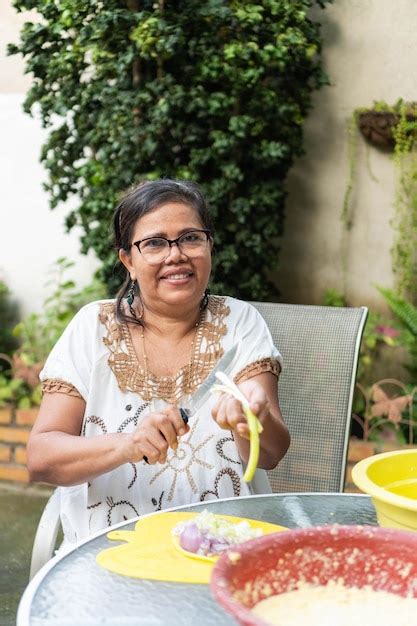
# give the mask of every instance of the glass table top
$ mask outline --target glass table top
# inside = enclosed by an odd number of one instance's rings
[[[61,558],[44,576],[36,579],[27,588],[19,609],[17,626],[164,626],[168,624],[172,626],[216,626],[237,624],[214,600],[207,585],[170,583],[131,578],[110,572],[96,563],[95,556],[102,550],[116,544],[107,539],[107,531]],[[374,508],[369,497],[355,494],[275,494],[206,502],[188,507],[181,507],[181,511],[200,511],[206,508],[213,512],[262,520],[291,528],[298,528],[328,524],[377,524]],[[136,520],[123,524],[123,529],[134,530]]]

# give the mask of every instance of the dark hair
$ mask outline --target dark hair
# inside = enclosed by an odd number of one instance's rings
[[[179,202],[187,204],[196,211],[204,228],[213,233],[213,226],[205,197],[197,184],[187,180],[178,180],[166,178],[142,182],[127,191],[122,197],[115,211],[113,220],[115,249],[122,249],[128,252],[131,248],[133,233],[137,220],[146,214],[169,202]],[[125,313],[122,306],[122,300],[129,288],[130,278],[129,273],[126,269],[126,276],[123,284],[116,297],[116,314],[119,319],[132,323],[141,323],[141,321]]]

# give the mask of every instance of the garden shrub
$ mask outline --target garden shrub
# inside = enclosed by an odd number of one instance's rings
[[[17,338],[13,334],[13,329],[19,320],[19,311],[17,303],[7,285],[4,281],[0,280],[0,354],[11,355],[14,349],[16,349],[18,342]],[[0,372],[8,368],[9,366],[7,360],[0,358]]]
[[[245,298],[272,299],[278,292],[270,277],[278,261],[279,239],[283,231],[286,176],[296,157],[303,153],[303,123],[311,107],[311,92],[328,81],[322,67],[320,25],[309,13],[314,4],[323,7],[328,0],[259,0],[255,2],[182,0],[107,0],[103,2],[80,0],[13,0],[17,10],[36,9],[40,20],[24,24],[19,45],[11,45],[8,52],[22,54],[34,79],[23,106],[27,112],[38,113],[50,133],[40,156],[50,176],[46,185],[53,208],[76,194],[79,203],[66,216],[66,228],[80,227],[83,252],[93,249],[102,263],[101,273],[112,295],[120,281],[114,261],[109,224],[119,193],[141,179],[153,179],[165,176],[192,179],[201,184],[210,201],[217,227],[212,290]]]

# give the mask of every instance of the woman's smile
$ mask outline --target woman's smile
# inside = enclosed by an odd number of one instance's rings
[[[177,285],[185,285],[190,281],[193,276],[193,272],[190,270],[173,270],[164,273],[159,279],[162,280],[166,283]]]

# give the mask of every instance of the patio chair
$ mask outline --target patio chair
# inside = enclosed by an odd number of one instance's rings
[[[367,315],[367,307],[350,308],[253,302],[267,323],[275,343],[283,357],[283,367],[279,382],[279,400],[283,416],[291,434],[291,445],[285,457],[275,469],[267,472],[272,492],[343,492],[350,429],[352,406],[360,344]],[[265,472],[258,470],[254,480],[254,492],[266,492]]]
[[[343,491],[354,388],[360,344],[367,313],[366,307],[346,308],[252,302],[267,322],[275,344],[282,354],[284,362],[279,384],[279,396],[282,413],[291,433],[292,441],[289,451],[276,469],[267,472],[257,470],[253,483],[253,493],[284,492],[336,492]],[[60,524],[59,515],[59,487],[50,498],[40,520],[33,547],[30,574],[30,578],[52,557]]]

